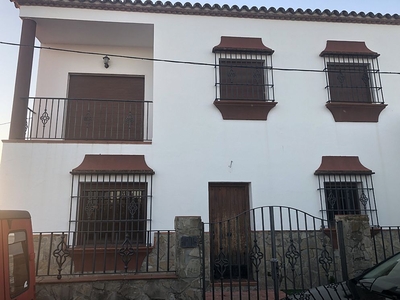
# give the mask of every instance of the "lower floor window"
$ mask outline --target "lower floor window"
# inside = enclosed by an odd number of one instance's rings
[[[372,225],[378,225],[377,214],[375,202],[375,198],[371,175],[352,175],[327,174],[323,175],[318,175],[321,207],[323,218],[327,220],[330,227],[335,226],[335,215],[352,215],[363,214],[368,216]]]
[[[335,215],[356,215],[360,214],[368,216],[371,225],[379,225],[372,176],[374,172],[361,164],[358,156],[323,156],[320,166],[314,173],[318,178],[318,187],[322,216],[331,228],[335,226]]]
[[[73,174],[72,187],[70,219],[70,237],[74,240],[70,240],[70,244],[80,247],[109,248],[113,248],[120,247],[126,241],[135,246],[149,245],[150,241],[147,234],[151,231],[152,178],[152,174]]]
[[[329,222],[334,222],[335,216],[336,215],[360,214],[360,204],[359,197],[360,199],[359,191],[360,189],[362,194],[362,186],[360,182],[324,182],[327,218]]]
[[[128,233],[131,242],[141,244],[145,243],[147,217],[147,183],[129,182],[110,183],[102,182],[79,182],[78,208],[77,231],[78,229],[77,245],[88,244],[96,244],[100,242],[104,242],[110,244],[123,240]]]

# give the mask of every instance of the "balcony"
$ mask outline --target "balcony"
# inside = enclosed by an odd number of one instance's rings
[[[28,101],[26,131],[25,140],[65,140],[81,142],[88,141],[119,141],[148,142],[152,140],[152,127],[153,105],[153,101],[129,100],[81,99],[29,97]]]

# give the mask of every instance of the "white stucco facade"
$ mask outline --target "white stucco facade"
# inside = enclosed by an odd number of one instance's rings
[[[79,143],[52,140],[4,141],[0,173],[1,194],[0,205],[2,209],[25,209],[31,212],[35,231],[68,230],[71,190],[71,170],[79,165],[86,154],[131,154],[144,155],[147,163],[155,172],[153,179],[152,224],[153,229],[171,229],[175,215],[200,215],[204,221],[208,221],[208,182],[245,182],[250,184],[250,208],[267,205],[284,205],[297,208],[316,216],[320,216],[320,202],[317,178],[314,172],[320,165],[322,156],[358,156],[362,164],[373,171],[374,190],[379,218],[382,225],[399,225],[397,192],[400,142],[400,103],[398,99],[399,79],[397,75],[381,74],[385,103],[389,105],[381,112],[378,123],[356,122],[335,122],[331,113],[325,106],[327,99],[325,73],[319,72],[274,70],[274,86],[276,107],[271,110],[266,121],[223,120],[219,111],[213,104],[215,97],[214,66],[207,66],[125,58],[116,55],[214,64],[213,47],[219,44],[221,36],[252,37],[261,38],[264,44],[275,51],[272,57],[274,67],[288,69],[324,70],[324,61],[319,55],[325,47],[327,40],[364,41],[368,48],[379,53],[380,71],[400,71],[400,62],[396,57],[400,53],[399,26],[393,25],[277,20],[183,15],[32,6],[21,6],[21,17],[36,19],[38,37],[44,46],[110,55],[110,68],[105,69],[100,55],[93,55],[41,49],[37,78],[37,96],[67,98],[68,78],[69,73],[128,75],[143,75],[145,79],[145,100],[153,101],[152,142],[148,143],[87,142]],[[82,24],[94,26],[76,33],[76,38],[63,24],[71,24],[76,29]],[[110,24],[110,32],[98,33],[102,23]],[[65,43],[57,34],[66,33]],[[54,32],[43,26],[50,26],[54,21]]]

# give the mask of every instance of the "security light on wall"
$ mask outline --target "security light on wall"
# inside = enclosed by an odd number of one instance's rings
[[[109,63],[110,59],[107,55],[103,57],[104,67],[107,68],[109,67]]]

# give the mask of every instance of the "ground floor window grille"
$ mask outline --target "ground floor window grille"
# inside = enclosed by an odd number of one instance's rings
[[[103,174],[101,175],[74,175],[73,193],[71,199],[71,211],[70,228],[75,234],[75,245],[92,245],[102,243],[110,245],[120,244],[126,237],[133,243],[141,245],[147,244],[146,232],[151,230],[151,176],[147,175],[128,174],[124,175],[110,174]]]
[[[318,189],[320,197],[321,207],[323,218],[328,220],[330,227],[333,227],[335,223],[335,215],[354,215],[361,214],[368,215],[371,225],[378,225],[378,219],[373,184],[371,175],[328,174],[325,174],[323,175],[318,175],[319,186]]]

